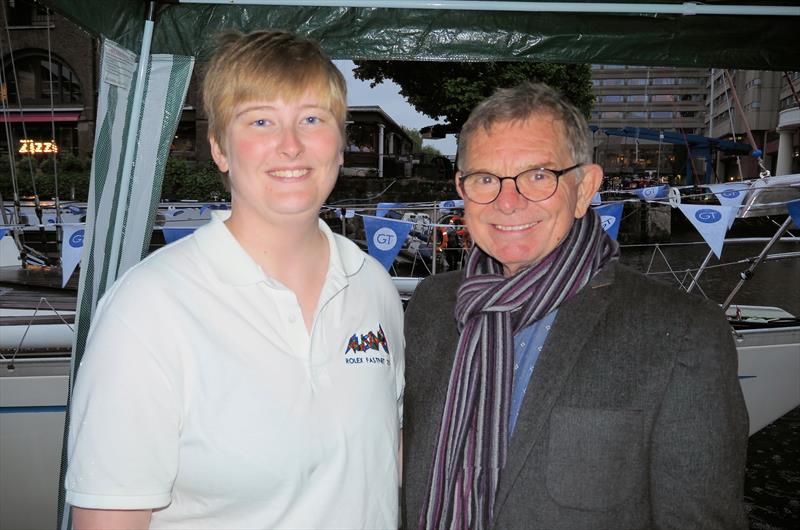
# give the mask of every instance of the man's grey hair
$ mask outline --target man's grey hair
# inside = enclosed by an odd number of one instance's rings
[[[471,137],[481,128],[488,133],[494,124],[507,123],[522,123],[535,116],[549,116],[563,125],[568,150],[576,164],[592,163],[592,147],[589,142],[590,132],[587,122],[582,113],[555,90],[544,83],[524,82],[512,88],[501,88],[474,108],[461,130],[458,139],[459,160],[466,154]]]

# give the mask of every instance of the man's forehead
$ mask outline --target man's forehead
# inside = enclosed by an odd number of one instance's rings
[[[543,128],[548,131],[563,132],[564,128],[563,122],[555,117],[552,113],[546,112],[536,113],[511,119],[498,120],[488,123],[483,127],[479,128],[476,132],[489,136],[504,134],[512,130],[518,129],[533,128],[538,129]]]
[[[462,171],[492,171],[498,164],[502,165],[504,171],[516,170],[520,171],[534,167],[555,167],[567,162],[570,157],[566,136],[560,123],[549,116],[535,116],[531,119],[497,122],[487,129],[482,128],[476,131],[467,144],[465,152],[458,154],[462,162],[458,164]]]

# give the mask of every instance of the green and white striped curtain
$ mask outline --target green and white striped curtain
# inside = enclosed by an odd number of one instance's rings
[[[138,56],[107,39],[102,44],[101,77],[99,89],[95,140],[79,287],[75,337],[73,343],[71,378],[72,383],[82,358],[93,313],[99,300],[115,279],[142,259],[147,253],[160,196],[165,166],[170,146],[179,122],[194,63],[193,57],[152,54],[144,81],[142,104],[135,109],[133,104]],[[68,408],[59,489],[59,513],[62,529],[71,528],[70,512],[64,502],[63,482],[66,469],[66,434],[69,418]],[[129,135],[136,135],[131,171],[125,171],[124,164]],[[138,130],[131,130],[131,122],[140,124]]]

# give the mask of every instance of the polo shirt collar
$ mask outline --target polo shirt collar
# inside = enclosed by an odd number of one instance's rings
[[[261,282],[276,286],[280,284],[265,274],[259,266],[239,243],[224,223],[231,215],[231,211],[212,211],[210,221],[195,231],[195,237],[201,251],[206,258],[213,272],[222,282],[236,286],[252,285]],[[346,278],[356,274],[364,264],[365,254],[352,242],[343,237],[336,237],[326,223],[319,219],[319,228],[328,240],[330,252],[328,275],[342,278],[346,283]]]

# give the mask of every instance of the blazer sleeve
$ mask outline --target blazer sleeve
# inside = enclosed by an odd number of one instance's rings
[[[651,449],[651,499],[653,528],[664,529],[702,528],[707,529],[743,529],[748,527],[743,505],[743,490],[749,422],[737,374],[737,354],[730,327],[716,305],[704,304],[691,313],[693,317],[684,337],[675,339],[682,342],[654,427]]]

